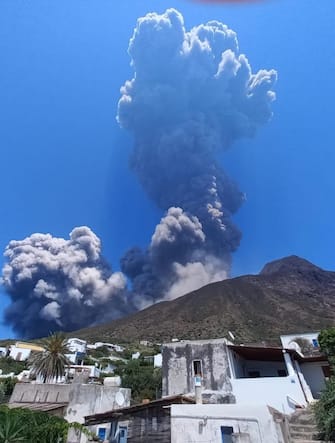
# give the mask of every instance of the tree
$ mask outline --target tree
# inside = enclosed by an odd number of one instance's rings
[[[161,370],[158,368],[154,368],[152,363],[149,363],[140,358],[141,359],[131,360],[126,363],[120,363],[113,373],[121,376],[122,382],[122,386],[129,388],[131,388],[132,394],[132,398],[137,402],[139,402],[146,398],[151,400],[156,399],[161,390]]]
[[[64,334],[59,332],[57,332],[52,334],[47,338],[41,341],[44,351],[38,352],[34,354],[31,361],[32,363],[32,371],[34,375],[42,377],[43,383],[63,377],[65,373],[65,369],[70,363],[65,354],[69,351],[67,347],[67,341]]]

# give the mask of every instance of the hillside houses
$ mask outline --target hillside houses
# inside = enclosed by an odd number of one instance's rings
[[[80,365],[71,365],[65,378],[53,384],[45,384],[25,379],[28,383],[17,384],[10,402],[11,407],[21,407],[38,408],[62,415],[68,420],[83,422],[103,441],[114,443],[190,443],[207,442],[220,443],[225,442],[256,443],[289,443],[287,432],[288,417],[300,410],[304,410],[318,398],[329,374],[329,364],[325,356],[320,354],[317,341],[318,333],[285,335],[281,337],[282,346],[267,346],[263,344],[235,344],[225,338],[204,340],[174,340],[161,346],[162,353],[152,357],[144,353],[141,358],[145,365],[162,366],[162,397],[136,404],[131,401],[130,386],[124,386],[120,377],[107,377],[102,384],[101,367],[98,356],[116,358],[115,345],[99,342],[92,347],[83,341],[75,338],[70,340],[72,355],[80,355],[84,358]],[[138,360],[131,360],[134,347],[120,351],[120,358],[127,355],[129,363],[137,365]],[[85,436],[71,436],[71,443],[85,443]],[[97,359],[94,365],[85,364],[87,357]]]
[[[268,347],[264,345],[236,345],[226,339],[172,341],[162,345],[162,356],[163,396],[162,400],[93,415],[86,417],[86,424],[110,423],[112,432],[109,442],[118,443],[130,442],[142,443],[154,442],[169,443],[225,442],[262,443],[289,443],[288,428],[288,417],[297,411],[305,409],[318,398],[329,371],[329,364],[325,356],[320,354],[316,341],[318,332],[308,337],[295,334],[288,344],[284,335],[281,341],[289,346]],[[314,351],[305,356],[298,347],[299,338],[309,341]],[[122,428],[122,441],[119,435]]]

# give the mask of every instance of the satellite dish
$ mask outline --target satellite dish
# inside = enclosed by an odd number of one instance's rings
[[[235,338],[234,334],[230,331],[228,331],[228,333],[230,337],[234,342]]]
[[[117,392],[115,396],[115,400],[118,406],[123,406],[125,402],[125,399],[123,394],[119,391],[120,392]]]

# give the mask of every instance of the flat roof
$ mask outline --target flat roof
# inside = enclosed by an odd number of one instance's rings
[[[193,404],[195,403],[194,399],[180,395],[165,397],[160,399],[154,400],[147,403],[142,403],[127,407],[113,410],[104,413],[100,413],[84,417],[86,426],[91,425],[99,424],[109,422],[116,419],[123,418],[132,414],[143,410],[155,408],[159,407],[162,408],[168,406],[172,404]]]
[[[5,406],[7,406],[12,409],[17,408],[22,408],[29,409],[33,411],[39,411],[46,412],[59,409],[68,406],[68,403],[52,403],[32,402],[20,402],[16,403],[9,403]]]

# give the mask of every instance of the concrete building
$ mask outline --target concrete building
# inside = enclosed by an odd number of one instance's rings
[[[85,416],[105,411],[129,406],[130,402],[131,393],[130,389],[122,388],[118,386],[107,386],[95,384],[47,384],[17,383],[15,387],[9,403],[9,407],[14,408],[20,407],[27,408],[34,410],[46,411],[50,414],[63,417],[69,422],[77,422],[83,424]],[[89,429],[97,435],[107,435],[111,426],[107,423],[102,426],[93,426]],[[85,435],[79,435],[74,432],[70,434],[69,443],[84,443],[88,440]]]
[[[213,404],[222,403],[239,404],[268,405],[282,412],[289,414],[293,412],[297,406],[305,406],[318,397],[325,382],[325,368],[329,367],[327,359],[319,354],[312,356],[305,357],[293,349],[243,346],[236,346],[225,339],[185,341],[164,344],[162,348],[163,359],[162,374],[163,378],[162,382],[163,396],[179,395],[194,395],[195,389],[194,381],[196,376],[201,379],[202,397],[205,401]]]

